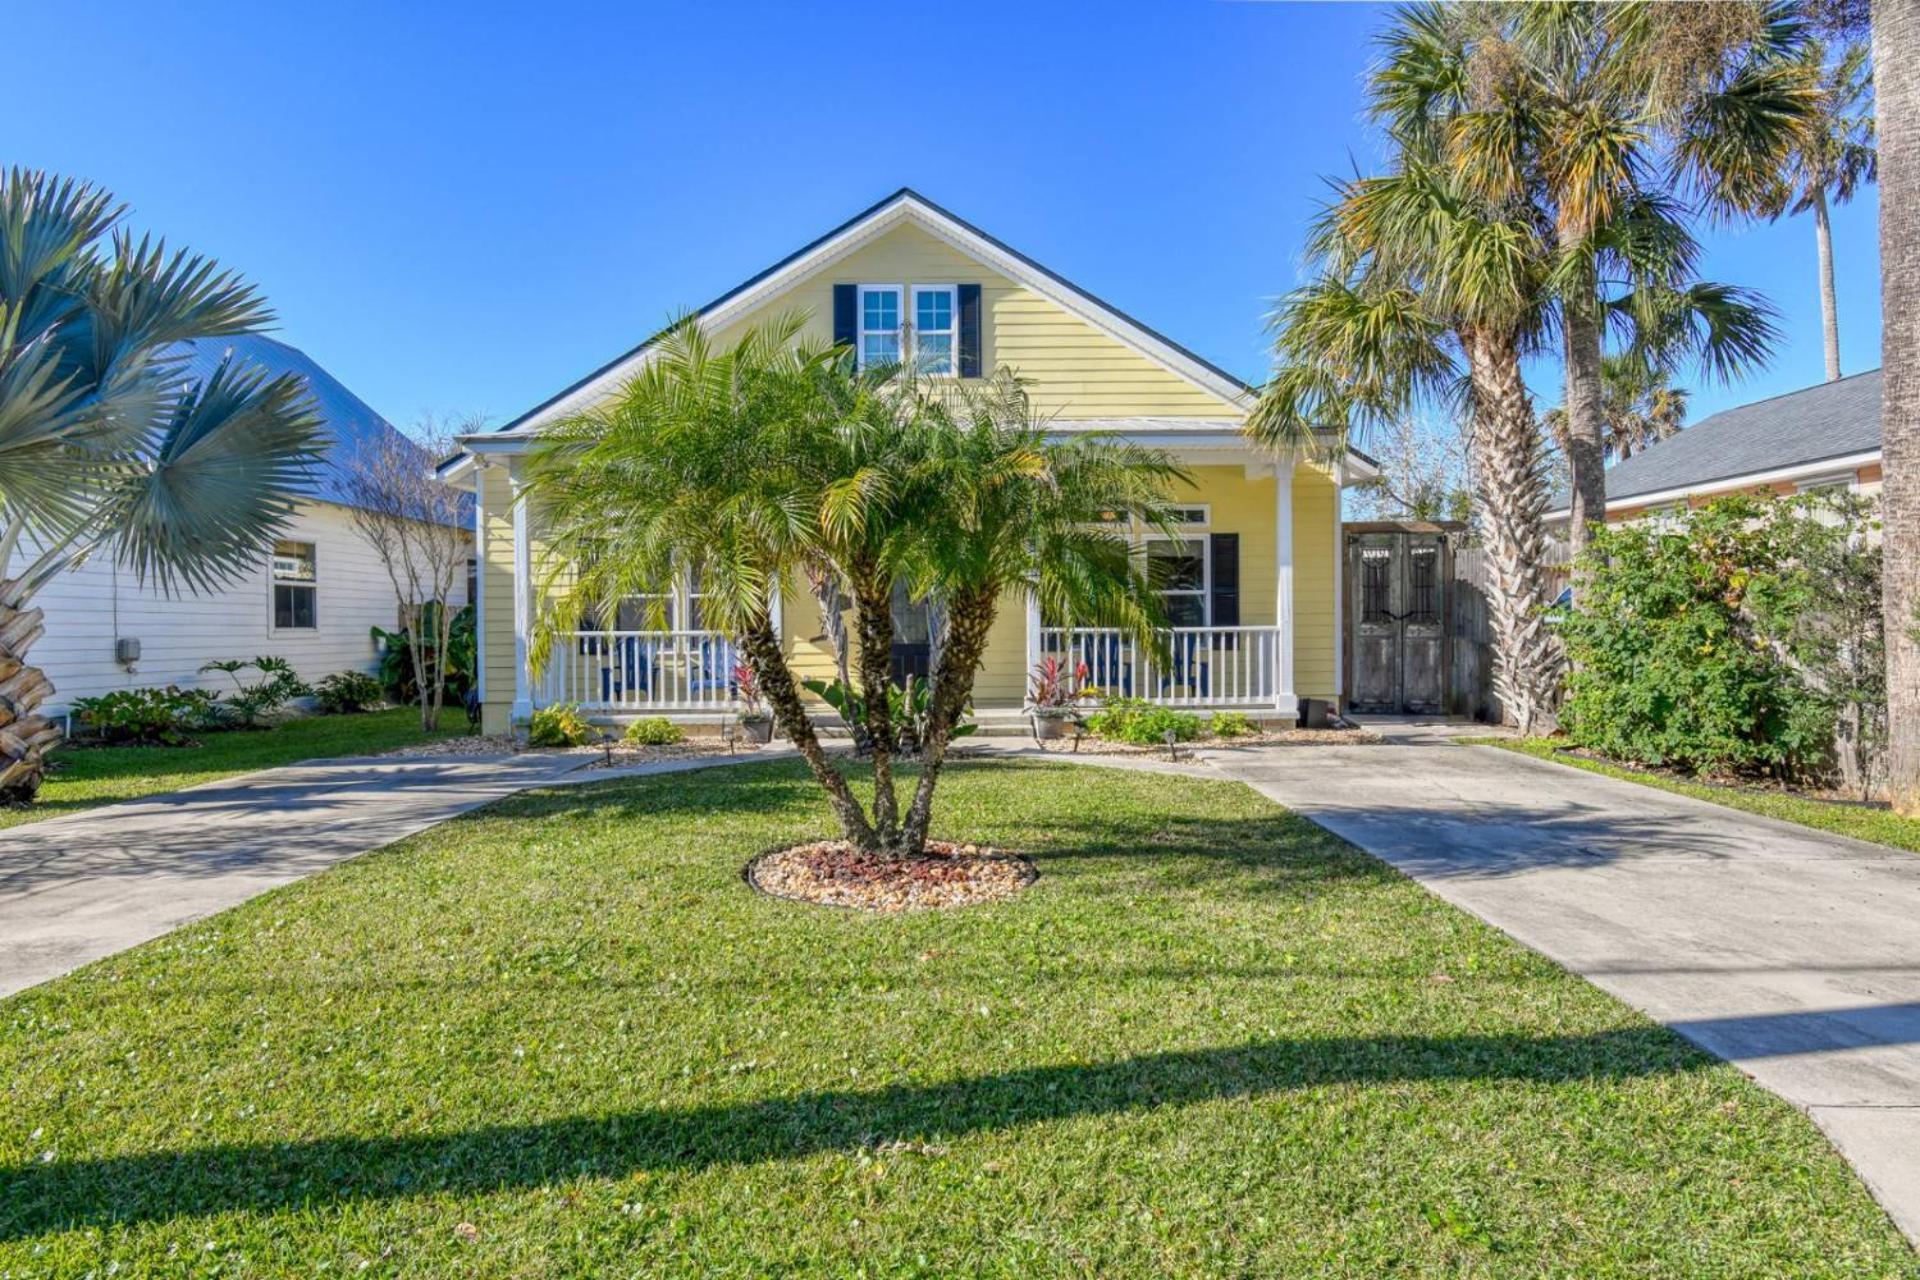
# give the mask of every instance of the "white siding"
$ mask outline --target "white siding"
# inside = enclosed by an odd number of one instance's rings
[[[308,681],[345,669],[372,670],[378,655],[369,629],[395,626],[397,610],[393,589],[376,555],[354,527],[349,510],[313,501],[302,504],[285,538],[315,544],[318,586],[315,630],[273,631],[267,555],[253,572],[214,593],[167,598],[152,588],[143,589],[105,554],[49,583],[33,602],[44,610],[46,631],[32,649],[32,660],[45,671],[56,689],[44,710],[58,715],[72,699],[124,688],[172,684],[230,689],[232,680],[220,671],[201,676],[197,669],[209,660],[273,655],[289,658]],[[113,660],[116,636],[139,639],[143,654],[131,673]],[[464,574],[455,589],[456,599],[465,602]],[[16,564],[31,559],[30,548]]]

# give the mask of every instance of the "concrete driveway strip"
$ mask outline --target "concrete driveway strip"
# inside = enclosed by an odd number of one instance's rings
[[[1383,746],[1212,753],[1214,766],[1387,861],[1434,891],[1746,1071],[1763,1085],[1807,1111],[1857,1169],[1910,1239],[1920,1243],[1920,855],[1867,844],[1492,748],[1452,745],[1430,732],[1390,730]]]
[[[591,761],[591,756],[528,756],[383,758],[319,761],[261,772],[10,829],[0,841],[0,998],[149,939],[528,787],[554,782]]]

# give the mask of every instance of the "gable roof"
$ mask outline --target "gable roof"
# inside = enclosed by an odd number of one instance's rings
[[[1881,371],[1876,369],[1721,411],[1605,471],[1608,505],[1638,497],[1724,485],[1740,479],[1879,451],[1881,447]],[[1550,504],[1555,515],[1570,506],[1569,495],[1561,491]]]
[[[302,379],[330,438],[323,463],[309,472],[309,480],[298,488],[310,499],[346,507],[357,506],[350,481],[362,459],[395,438],[418,455],[423,472],[432,467],[433,459],[302,350],[259,333],[226,337],[189,340],[176,344],[175,351],[182,356],[181,373],[187,383],[197,385],[210,378],[230,351],[236,367],[264,372],[268,378],[290,373]]]
[[[1230,404],[1243,404],[1258,393],[1247,383],[905,186],[696,310],[693,315],[716,328],[904,221],[913,223],[1051,301]],[[642,366],[648,349],[663,335],[660,331],[500,428],[498,434],[522,434],[584,408],[594,400],[618,387]]]

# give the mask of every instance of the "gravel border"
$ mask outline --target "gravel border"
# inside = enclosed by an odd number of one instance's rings
[[[1039,879],[1039,869],[1028,855],[987,846],[965,845],[950,841],[928,840],[928,847],[960,851],[971,847],[976,852],[957,854],[971,861],[1014,865],[1017,875],[1012,887],[980,896],[969,896],[956,901],[896,902],[844,900],[783,891],[764,882],[763,871],[770,862],[783,856],[825,845],[846,845],[837,836],[785,844],[760,852],[741,867],[741,878],[751,889],[767,897],[806,905],[861,912],[874,915],[899,915],[938,910],[949,910],[1009,900],[1030,888]],[[953,855],[941,855],[942,862]]]

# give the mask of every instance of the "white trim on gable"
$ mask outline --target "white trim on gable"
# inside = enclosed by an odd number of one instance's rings
[[[902,191],[861,217],[698,313],[698,324],[714,333],[902,224],[911,224],[1045,299],[1230,405],[1249,410],[1254,398],[1247,387],[1078,288],[1049,273],[909,191]],[[644,367],[653,349],[649,342],[491,435],[493,439],[520,437],[587,408],[625,383]],[[482,436],[464,438],[463,443],[489,439]]]

